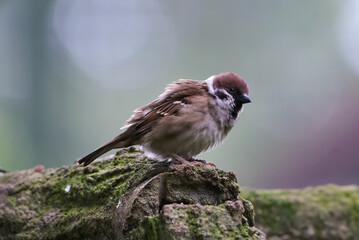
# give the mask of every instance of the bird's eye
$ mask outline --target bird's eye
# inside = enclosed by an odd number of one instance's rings
[[[229,90],[230,92],[234,92],[235,91],[234,87],[230,87]]]

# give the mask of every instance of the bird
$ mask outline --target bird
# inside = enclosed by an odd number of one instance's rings
[[[146,156],[152,158],[160,160],[177,160],[183,163],[188,162],[195,159],[198,154],[212,149],[222,142],[237,121],[240,115],[243,111],[243,105],[251,102],[249,96],[249,87],[243,78],[232,72],[229,72],[211,76],[205,80],[199,80],[181,79],[170,84],[166,87],[164,92],[156,99],[148,104],[135,110],[132,116],[128,119],[123,127],[124,131],[113,139],[77,161],[77,163],[86,166],[105,153],[113,149],[123,148],[135,145],[140,145]]]

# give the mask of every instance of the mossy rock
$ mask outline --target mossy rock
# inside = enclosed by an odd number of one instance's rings
[[[266,232],[268,239],[315,240],[339,239],[348,240],[355,240],[359,239],[359,187],[354,185],[348,186],[339,186],[330,184],[316,187],[309,187],[301,189],[285,190],[256,190],[244,189],[242,194],[256,206],[256,225]]]
[[[143,153],[134,148],[120,150],[116,155],[95,162],[89,166],[85,167],[76,164],[60,168],[43,170],[42,168],[7,173],[0,175],[0,239],[163,239],[220,239],[265,239],[265,235],[254,227],[254,218],[252,205],[239,196],[239,188],[235,175],[211,167],[174,164],[152,160],[144,157]],[[181,225],[185,228],[175,228]]]

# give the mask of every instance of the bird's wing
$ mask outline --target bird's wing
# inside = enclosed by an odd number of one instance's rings
[[[78,163],[87,165],[103,154],[115,148],[119,148],[137,144],[139,139],[153,128],[160,118],[175,114],[179,111],[181,104],[191,104],[191,99],[196,96],[203,94],[203,90],[207,89],[205,84],[202,82],[190,80],[182,80],[169,85],[164,92],[159,98],[147,105],[136,110],[132,117],[127,121],[125,126],[126,130],[115,138],[79,160]]]
[[[160,118],[171,115],[175,114],[180,110],[181,105],[186,104],[191,104],[191,100],[194,96],[203,95],[204,91],[203,90],[207,91],[207,87],[204,82],[192,80],[180,80],[173,83],[168,86],[163,94],[161,95],[155,100],[147,105],[135,110],[134,113],[123,128],[134,127],[136,134],[142,135],[146,133],[151,130],[154,125]]]

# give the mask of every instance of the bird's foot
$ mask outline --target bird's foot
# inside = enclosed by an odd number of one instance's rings
[[[204,160],[198,159],[194,159],[196,158],[190,157],[192,158],[188,161],[195,162],[199,163],[199,165],[204,165],[211,166],[215,168],[216,168],[215,164],[208,162],[207,162]]]
[[[204,166],[206,163],[206,161],[205,160],[197,159],[192,157],[188,160],[191,162],[198,162],[203,164]]]
[[[171,157],[178,162],[186,165],[190,165],[190,162],[185,159],[182,157],[176,154],[171,154]]]
[[[171,154],[172,158],[183,164],[187,165],[198,166],[203,166],[207,163],[203,160],[199,160],[192,158],[188,160],[187,160],[180,156],[176,154]]]

